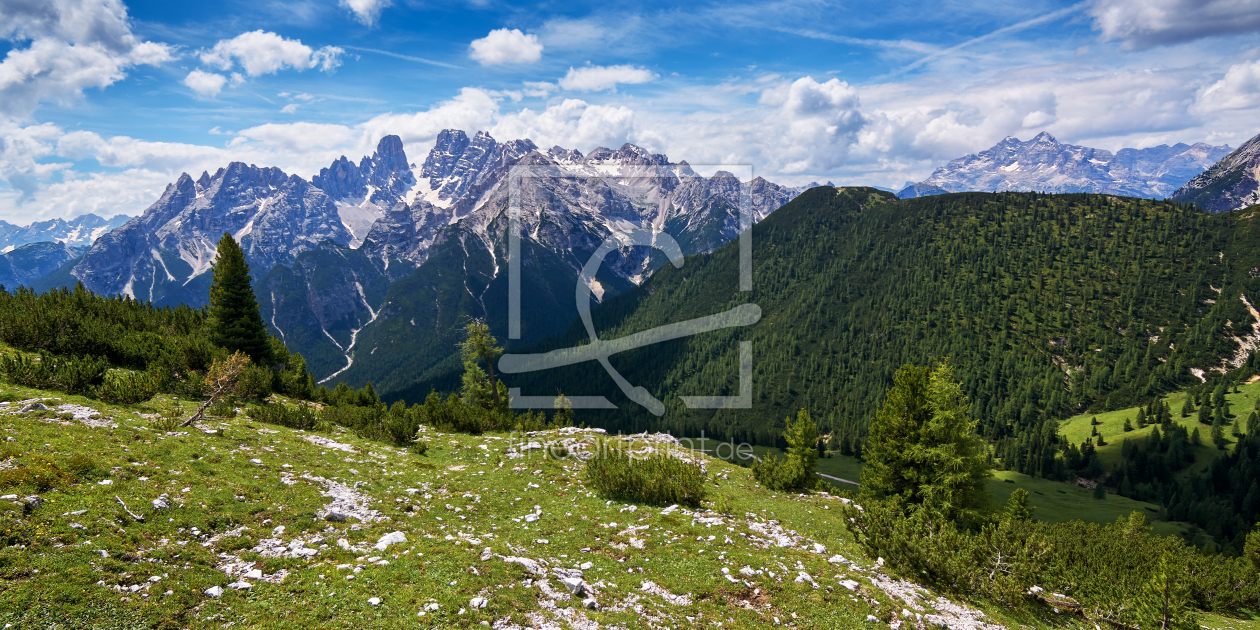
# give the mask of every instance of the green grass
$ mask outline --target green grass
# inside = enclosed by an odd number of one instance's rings
[[[1083,444],[1091,435],[1090,418],[1097,418],[1101,424],[1097,427],[1108,444],[1097,448],[1100,460],[1107,467],[1120,463],[1123,440],[1148,436],[1156,424],[1137,430],[1135,421],[1138,406],[1114,411],[1074,416],[1060,424],[1060,435],[1070,443],[1078,445]],[[1182,418],[1180,413],[1186,397],[1186,392],[1176,392],[1159,399],[1169,404],[1174,423],[1181,425],[1191,432],[1198,428],[1204,445],[1193,449],[1197,461],[1190,468],[1201,471],[1223,452],[1211,444],[1210,426],[1197,423],[1197,408],[1188,418]],[[1260,381],[1239,386],[1239,394],[1229,393],[1226,397],[1234,417],[1233,422],[1244,421],[1255,407],[1257,398],[1260,398]],[[1123,425],[1126,418],[1134,426],[1134,431],[1124,432]],[[1226,435],[1230,443],[1227,449],[1232,449],[1235,442],[1226,429]]]
[[[140,405],[124,406],[0,384],[0,399],[57,398],[48,405],[71,403],[92,407],[117,427],[92,427],[45,413],[11,413],[12,407],[0,408],[1,459],[20,466],[48,460],[71,476],[59,489],[42,493],[43,505],[28,513],[10,501],[0,501],[0,620],[19,628],[81,627],[108,628],[313,628],[466,628],[500,621],[528,625],[532,614],[555,622],[558,614],[582,615],[601,626],[643,627],[649,614],[657,627],[762,628],[787,619],[798,628],[874,627],[865,618],[873,614],[885,624],[905,605],[875,584],[871,560],[863,557],[841,523],[840,501],[835,495],[770,493],[754,484],[748,469],[714,459],[707,460],[706,499],[697,513],[608,500],[584,485],[580,461],[547,457],[540,448],[513,459],[505,433],[472,436],[422,429],[430,450],[423,455],[335,430],[318,434],[259,423],[246,415],[208,421],[202,429],[159,435],[147,415],[173,404],[190,414],[195,402],[164,397]],[[521,565],[481,556],[486,546],[499,556],[522,556],[570,569],[589,561],[584,580],[597,586],[601,611],[583,610],[578,601],[550,597]],[[331,500],[305,474],[339,481],[356,488],[387,521],[331,523],[315,517]],[[1009,627],[1067,627],[1073,622],[1046,610],[1010,611],[982,600],[961,602],[984,610],[988,620]],[[239,559],[269,573],[290,572],[278,585],[250,579],[254,588],[209,599],[202,591],[233,582],[219,565]],[[301,539],[320,551],[312,558],[270,558],[259,545],[283,524],[280,543]],[[336,542],[368,546],[394,530],[404,533],[408,541],[382,551],[341,549]],[[824,469],[846,478],[858,476],[860,462],[838,457],[821,460]],[[756,540],[773,521],[798,542],[788,548]],[[736,572],[745,565],[776,573],[747,578],[753,587],[730,583],[720,569]],[[690,603],[674,604],[641,589],[648,579],[671,594],[690,596]],[[315,435],[348,445],[354,453],[314,444],[305,438]],[[171,496],[172,509],[157,512],[150,503],[162,493]],[[798,569],[806,571],[819,587],[793,581]],[[482,595],[490,601],[485,609],[468,609],[469,600]],[[857,568],[827,561],[835,553],[856,561]],[[115,496],[146,521],[129,519]],[[14,486],[0,491],[24,496],[34,489]],[[840,585],[848,578],[862,584],[855,593]],[[137,594],[112,588],[151,585]],[[564,590],[553,573],[547,588]],[[388,565],[367,564],[372,556],[389,561]],[[814,542],[826,546],[822,554],[811,551]],[[359,573],[337,567],[363,565]],[[722,519],[704,524],[697,517]]]
[[[1022,488],[1030,493],[1030,502],[1035,508],[1035,517],[1053,523],[1075,520],[1094,523],[1110,523],[1135,511],[1144,513],[1158,533],[1166,535],[1178,535],[1189,529],[1186,523],[1155,520],[1160,506],[1111,494],[1102,500],[1093,499],[1092,490],[1071,484],[1036,478],[1012,471],[994,471],[994,477],[988,483],[991,504],[1004,505],[1016,488]],[[854,457],[834,455],[817,461],[816,471],[830,476],[859,482],[864,462]],[[756,446],[753,451],[759,458],[771,453],[782,457],[782,452],[777,448]],[[847,491],[856,494],[858,486],[840,482],[829,481],[837,491]]]

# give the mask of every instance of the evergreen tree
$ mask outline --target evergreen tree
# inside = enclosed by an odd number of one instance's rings
[[[1209,425],[1212,423],[1213,414],[1210,402],[1205,401],[1203,405],[1199,407],[1198,414],[1198,421],[1200,424]]]
[[[242,250],[230,234],[225,233],[218,243],[216,260],[213,267],[212,280],[209,296],[209,330],[211,342],[234,352],[242,351],[257,365],[270,365],[271,348],[265,326],[251,284],[250,271]]]
[[[1146,425],[1146,419],[1147,415],[1144,409],[1139,408],[1136,418],[1136,424],[1135,422],[1137,428],[1144,428]],[[1127,430],[1132,430],[1133,427],[1131,427]]]
[[[1256,523],[1253,531],[1249,533],[1246,539],[1244,549],[1244,555],[1253,565],[1258,570],[1260,570],[1260,523]]]
[[[1193,395],[1187,394],[1185,401],[1181,409],[1181,418],[1187,418],[1195,410],[1193,398]]]
[[[1130,432],[1134,430],[1131,422],[1126,418],[1123,425],[1123,432]],[[1140,419],[1142,417],[1139,413],[1139,426],[1142,426]]]
[[[1202,445],[1202,441],[1199,429],[1197,426],[1193,431],[1190,440],[1192,445],[1198,446]]]
[[[462,358],[465,368],[462,383],[462,397],[466,404],[500,410],[505,408],[500,390],[505,388],[494,376],[493,363],[503,353],[503,349],[497,346],[497,341],[490,333],[488,324],[481,320],[472,320],[465,326],[465,338],[461,345]],[[478,365],[481,361],[485,362],[489,375]]]
[[[818,457],[818,453],[815,446],[818,442],[817,426],[811,419],[808,411],[802,408],[798,413],[795,422],[788,416],[783,437],[788,446],[785,458],[768,456],[756,462],[752,468],[753,475],[758,482],[770,490],[781,491],[794,491],[807,489],[815,483],[814,471]]]
[[[896,497],[910,505],[926,507],[952,518],[975,515],[988,502],[984,483],[992,473],[985,446],[975,432],[977,421],[971,418],[968,402],[948,363],[932,368],[904,365],[895,373],[893,387],[889,389],[870,429],[865,451],[866,465],[862,472],[861,493],[872,498]]]
[[[1097,500],[1102,500],[1106,498],[1106,491],[1103,483],[1100,480],[1095,486],[1093,493],[1093,498]]]
[[[1025,490],[1021,488],[1016,488],[1012,493],[1002,513],[1001,520],[1008,522],[1024,522],[1033,520],[1033,512],[1036,507],[1029,505],[1029,493]]]
[[[1228,446],[1228,441],[1224,433],[1223,420],[1219,417],[1213,422],[1210,435],[1213,444],[1219,449],[1223,450]]]
[[[557,427],[566,427],[573,426],[574,414],[572,402],[561,393],[553,402],[554,413],[553,418],[553,425]]]

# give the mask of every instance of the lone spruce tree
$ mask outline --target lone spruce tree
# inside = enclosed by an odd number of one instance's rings
[[[255,365],[269,365],[271,356],[267,332],[251,285],[250,272],[242,250],[230,234],[225,233],[218,243],[209,297],[209,325],[211,342],[232,352],[239,351],[247,355]]]
[[[971,418],[968,402],[949,364],[941,364],[933,369],[909,365],[899,369],[871,428],[864,455],[867,463],[861,474],[861,494],[877,499],[896,498],[908,507],[929,509],[948,518],[970,520],[987,506],[985,482],[991,473],[985,444],[975,432],[976,421]]]

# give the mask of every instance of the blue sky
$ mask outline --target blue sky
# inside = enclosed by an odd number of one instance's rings
[[[273,166],[307,177],[342,154],[357,160],[387,132],[401,135],[411,160],[420,163],[440,129],[488,130],[499,140],[522,138],[583,151],[630,142],[693,163],[742,163],[771,180],[795,184],[815,181],[895,187],[922,179],[947,160],[987,148],[1009,134],[1025,139],[1045,130],[1064,141],[1107,149],[1195,141],[1236,146],[1260,131],[1260,0],[1134,0],[941,2],[613,3],[428,3],[411,0],[236,1],[223,3],[122,2],[118,0],[0,0],[0,219],[18,222],[83,214],[141,213],[180,172],[212,171],[233,159]]]

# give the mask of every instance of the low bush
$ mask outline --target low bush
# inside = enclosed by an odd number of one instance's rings
[[[57,357],[41,352],[38,358],[27,355],[7,355],[0,357],[0,372],[8,382],[35,388],[60,390],[70,394],[82,394],[102,383],[109,366],[108,361],[102,357],[85,356],[79,357]]]
[[[308,406],[304,405],[291,407],[281,404],[265,404],[251,409],[249,413],[251,418],[260,422],[296,429],[314,431],[326,431],[328,427],[327,421]]]
[[[606,442],[597,447],[595,455],[585,463],[585,481],[588,486],[609,499],[664,505],[678,504],[697,508],[705,496],[704,473],[698,465],[689,463],[666,453],[655,452],[645,456],[636,455],[619,446]]]
[[[135,404],[149,400],[159,392],[159,379],[156,374],[144,372],[115,371],[106,374],[103,383],[95,388],[94,394],[98,399],[117,404]]]
[[[221,400],[206,408],[205,415],[218,418],[233,418],[237,416],[236,406],[233,401],[227,400]]]
[[[273,375],[271,370],[266,367],[251,364],[242,371],[237,380],[236,394],[247,400],[262,401],[271,395],[272,391]]]

